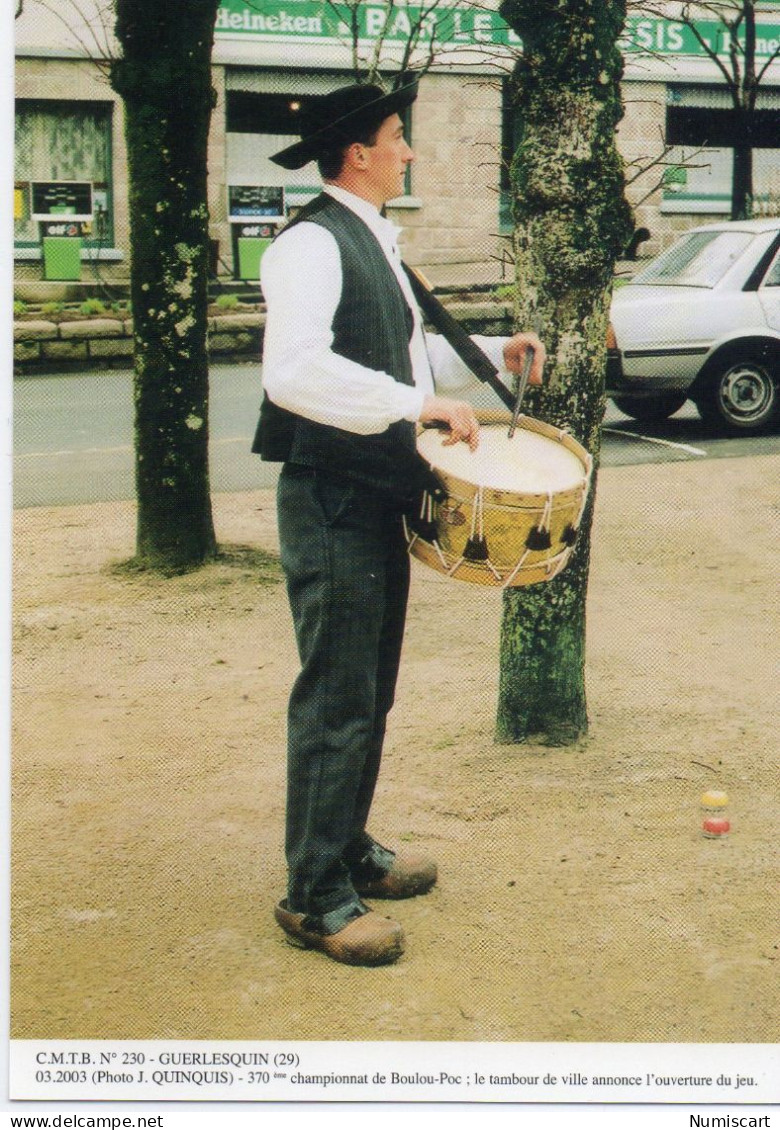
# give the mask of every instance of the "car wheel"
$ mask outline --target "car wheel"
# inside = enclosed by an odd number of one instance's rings
[[[638,421],[644,423],[658,422],[666,419],[680,409],[687,399],[686,395],[669,393],[650,398],[644,398],[628,396],[613,397],[614,404],[620,411]]]
[[[738,434],[747,434],[764,430],[780,418],[780,395],[777,380],[778,351],[769,350],[754,354],[728,354],[718,361],[703,389],[703,394],[696,402],[701,416],[706,424],[718,430]]]

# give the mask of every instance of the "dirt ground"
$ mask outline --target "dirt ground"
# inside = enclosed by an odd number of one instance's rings
[[[14,554],[12,1034],[14,1038],[698,1042],[774,1042],[778,1039],[777,762],[777,497],[780,457],[759,454],[752,458],[611,468],[600,475],[589,600],[588,652],[589,739],[578,749],[494,745],[500,595],[446,579],[415,563],[405,657],[373,819],[373,834],[390,845],[412,844],[437,856],[441,882],[427,897],[389,906],[407,931],[407,952],[395,966],[353,969],[286,945],[271,912],[284,887],[282,844],[286,697],[297,665],[283,586],[244,555],[184,578],[159,579],[111,569],[133,551],[134,507],[121,504],[17,511]],[[214,496],[219,540],[274,550],[275,518],[271,492]],[[702,838],[699,798],[709,786],[729,792],[732,835],[722,842]]]

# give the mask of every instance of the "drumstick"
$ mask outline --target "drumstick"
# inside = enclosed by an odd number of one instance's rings
[[[511,441],[515,432],[519,417],[522,402],[527,386],[531,368],[534,360],[535,352],[533,347],[528,345],[525,352],[523,368],[519,379],[512,417],[508,433],[508,437]]]

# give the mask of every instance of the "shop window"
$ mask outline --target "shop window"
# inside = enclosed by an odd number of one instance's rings
[[[776,148],[780,133],[780,110],[757,109],[750,113],[743,113],[731,108],[726,109],[691,106],[668,105],[666,116],[667,141],[671,144],[708,147],[729,148],[746,143],[755,148]]]
[[[276,136],[295,135],[302,99],[293,95],[274,93],[262,93],[239,90],[228,90],[226,110],[227,117],[226,126],[229,133],[258,133]]]
[[[229,184],[257,184],[285,187],[288,206],[294,209],[320,191],[321,183],[315,162],[299,170],[283,170],[269,159],[272,155],[299,138],[299,113],[303,101],[323,97],[319,92],[291,93],[228,88],[226,102],[227,159]],[[411,107],[403,115],[407,139],[411,141]],[[406,194],[411,191],[411,169],[407,168]],[[332,86],[338,85],[344,80],[341,76]]]
[[[675,147],[669,157],[679,163],[666,169],[664,174],[662,210],[666,212],[699,212],[728,213],[730,206],[734,146],[747,140],[753,150],[754,198],[760,209],[763,200],[769,204],[780,199],[780,163],[778,159],[778,140],[780,136],[780,89],[760,87],[756,111],[748,115],[734,109],[725,85],[702,87],[670,85],[667,89],[666,122],[666,142]]]
[[[15,138],[14,239],[18,246],[36,245],[39,240],[38,223],[31,219],[31,182],[73,181],[90,182],[93,187],[94,221],[84,229],[84,246],[95,248],[112,247],[114,238],[111,167],[111,103],[66,103],[43,100],[19,100],[16,105]]]

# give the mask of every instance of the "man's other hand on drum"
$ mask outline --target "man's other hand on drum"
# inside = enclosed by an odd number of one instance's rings
[[[476,450],[479,440],[479,424],[473,407],[464,401],[430,395],[425,397],[419,419],[422,424],[444,424],[449,430],[449,436],[443,441],[443,445],[451,445],[462,441],[466,442],[472,451]],[[505,367],[509,372],[518,374],[522,371],[528,347],[534,350],[532,366],[529,375],[529,384],[541,385],[546,352],[541,340],[534,333],[517,333],[507,341],[503,351]]]
[[[444,425],[449,431],[447,438],[442,441],[444,445],[451,445],[461,441],[467,442],[472,451],[476,450],[479,439],[479,424],[473,407],[468,402],[431,395],[427,395],[424,399],[421,413],[419,419],[422,424]]]

